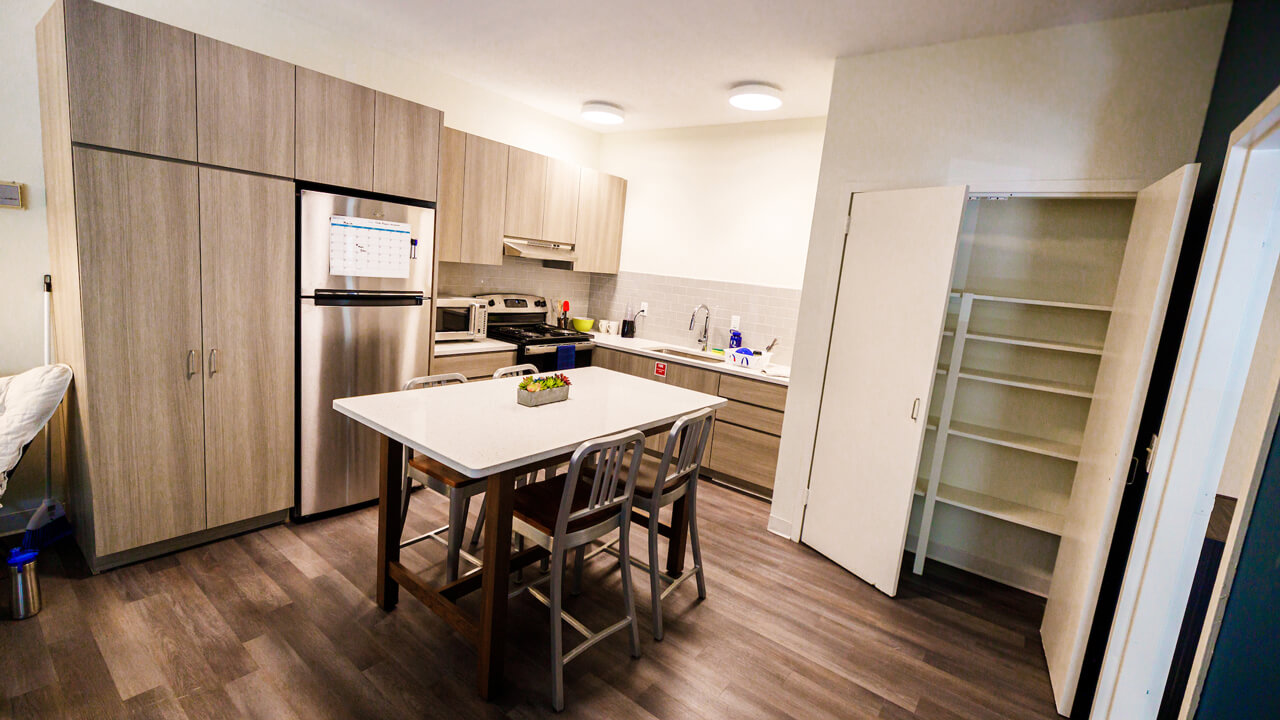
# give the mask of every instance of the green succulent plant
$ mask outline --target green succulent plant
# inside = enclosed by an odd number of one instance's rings
[[[539,377],[528,376],[521,380],[518,387],[522,390],[532,392],[536,392],[570,386],[571,382],[567,376],[558,373],[554,375]]]

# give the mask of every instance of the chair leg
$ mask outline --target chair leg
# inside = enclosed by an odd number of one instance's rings
[[[653,634],[656,641],[662,641],[664,634],[663,628],[662,589],[660,573],[658,539],[659,535],[656,514],[651,514],[651,520],[647,529],[648,539],[648,553],[649,575],[651,590],[651,605]]]
[[[619,565],[622,575],[622,590],[624,597],[624,604],[629,621],[631,652],[633,658],[640,658],[639,632],[633,592],[629,545],[630,513],[628,509],[622,520],[619,542]]]
[[[406,471],[402,479],[401,488],[400,526],[402,538],[407,518],[408,509],[409,505],[412,480]]]
[[[692,556],[695,567],[696,578],[699,600],[706,599],[706,589],[703,566],[701,555],[697,523],[696,499],[692,492],[688,497],[688,513],[689,533],[691,542]]]
[[[459,498],[456,493],[450,493],[449,502],[449,523],[446,565],[446,582],[452,582],[458,578],[461,545],[465,534],[468,503],[466,498]]]
[[[585,561],[585,546],[577,548],[575,555],[573,583],[571,593],[576,596],[581,594],[583,572]]]
[[[469,547],[473,551],[477,548],[482,534],[486,515],[487,503],[482,503],[478,515],[475,527],[471,536]]]
[[[552,575],[550,581],[551,657],[552,665],[552,706],[557,711],[562,711],[564,707],[564,696],[563,677],[564,671],[563,644],[562,598],[565,551],[552,548]]]

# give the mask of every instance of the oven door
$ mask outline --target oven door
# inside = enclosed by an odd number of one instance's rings
[[[480,302],[460,302],[452,300],[441,299],[436,302],[435,313],[435,341],[470,340],[483,338],[487,329],[486,310]]]
[[[539,372],[554,372],[561,368],[557,368],[558,350],[559,345],[551,344],[522,346],[518,352],[516,360],[520,363],[529,363],[538,368]],[[571,343],[575,348],[574,367],[587,367],[592,365],[592,350],[595,346],[593,342]]]

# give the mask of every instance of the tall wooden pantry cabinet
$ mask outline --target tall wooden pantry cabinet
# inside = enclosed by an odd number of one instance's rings
[[[88,0],[58,0],[36,28],[53,289],[56,359],[73,367],[74,380],[67,404],[67,465],[70,511],[80,546],[95,571],[208,537],[281,519],[293,502],[294,202],[293,179],[238,172],[234,168],[293,174],[293,67]],[[219,162],[223,167],[197,166],[200,161]]]
[[[1198,167],[1190,164],[1137,194],[1086,191],[972,192],[966,186],[853,194],[801,539],[888,594],[895,595],[906,549],[913,551],[913,571],[926,571],[926,559],[946,563],[1048,597],[1041,633],[1059,711],[1069,714],[1123,488],[1136,459],[1137,432]]]

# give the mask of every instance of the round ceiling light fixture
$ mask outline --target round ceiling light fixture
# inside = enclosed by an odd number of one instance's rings
[[[729,101],[731,105],[740,109],[751,111],[767,111],[776,109],[782,105],[779,88],[768,84],[755,82],[737,84],[731,89]]]
[[[582,107],[581,116],[584,120],[599,124],[613,125],[620,124],[624,121],[625,115],[621,107],[611,103],[599,101],[585,102]]]

